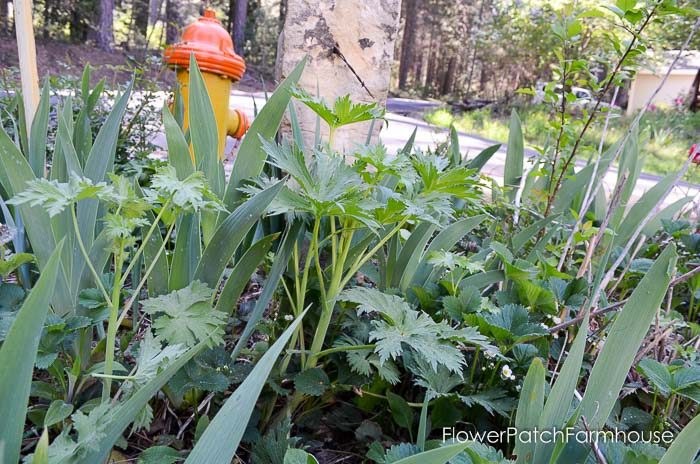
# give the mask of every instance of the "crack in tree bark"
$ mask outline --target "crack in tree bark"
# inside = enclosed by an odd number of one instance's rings
[[[348,61],[344,55],[339,48],[339,45],[336,41],[333,46],[332,53],[339,56],[339,57],[346,65],[354,75],[361,85],[373,100],[375,98],[363,80]]]

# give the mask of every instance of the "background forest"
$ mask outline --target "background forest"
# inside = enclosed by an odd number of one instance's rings
[[[406,95],[452,99],[468,99],[509,100],[519,88],[531,86],[550,79],[556,39],[550,32],[553,20],[566,2],[533,0],[508,1],[500,0],[406,0],[402,2],[400,36],[396,43],[395,60],[392,87],[395,92]],[[90,41],[103,50],[125,50],[131,59],[143,60],[146,50],[158,57],[164,45],[177,41],[182,28],[200,15],[205,5],[215,8],[233,37],[237,52],[266,80],[273,79],[278,36],[284,23],[287,0],[213,0],[209,2],[174,0],[36,0],[34,4],[36,33],[40,41],[56,41],[80,44]],[[600,27],[587,28],[585,38],[569,51],[573,55],[585,56],[597,63],[593,71],[601,77],[610,71],[610,35],[626,33],[621,29]],[[678,47],[692,25],[693,17],[680,16],[660,27],[652,25],[653,51],[658,53]],[[11,2],[1,0],[0,5],[0,34],[13,34]],[[683,0],[678,5],[699,7],[699,0]],[[696,36],[689,46],[690,50],[700,48],[700,37]],[[577,7],[595,6],[596,1],[584,0]]]

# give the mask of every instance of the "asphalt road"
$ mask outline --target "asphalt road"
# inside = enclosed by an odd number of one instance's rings
[[[387,102],[387,119],[389,123],[380,134],[380,138],[387,147],[390,153],[402,148],[415,128],[416,130],[415,146],[424,149],[445,141],[449,135],[448,129],[433,126],[420,119],[401,114],[415,115],[440,107],[439,103],[430,101],[399,98],[389,98]],[[476,135],[459,132],[460,151],[468,158],[474,157],[482,150],[499,142],[491,140]],[[259,109],[265,103],[265,96],[261,93],[254,94],[233,90],[230,106],[243,109],[253,116],[253,100]],[[670,204],[686,196],[693,196],[696,209],[700,209],[700,186],[679,182],[665,200],[664,204]],[[506,152],[506,144],[502,144],[500,149],[483,168],[482,172],[494,178],[497,182],[502,183]],[[633,199],[637,198],[659,181],[661,177],[643,173],[636,184]],[[604,176],[604,184],[609,193],[612,189],[617,178],[617,170],[611,167]],[[534,150],[526,149],[526,154],[530,157],[537,155]],[[691,165],[691,169],[697,168]]]
[[[416,129],[415,146],[422,149],[434,146],[448,139],[449,133],[447,129],[433,126],[420,119],[401,114],[417,115],[440,106],[436,102],[398,98],[389,98],[387,104],[388,111],[386,117],[389,123],[381,131],[380,138],[390,152],[395,152],[404,146],[414,130]],[[234,89],[229,103],[231,107],[242,109],[252,120],[255,105],[259,110],[265,103],[265,95],[261,93],[250,93]],[[489,140],[475,134],[458,133],[461,153],[468,158],[472,158],[484,149],[500,142]],[[663,203],[667,205],[687,196],[692,196],[695,210],[700,212],[700,186],[679,182]],[[494,178],[498,183],[502,184],[506,153],[506,144],[503,144],[481,171]],[[659,181],[659,176],[642,174],[635,187],[633,199],[639,198],[643,193]],[[612,189],[617,178],[617,170],[612,168],[605,173],[604,184],[609,193]],[[157,145],[165,148],[165,137],[160,132],[152,141]],[[234,150],[236,142],[229,137],[226,152],[229,153]],[[526,149],[527,156],[532,159],[536,154],[535,150]],[[163,152],[153,154],[157,156],[164,156]],[[226,167],[230,169],[231,163],[227,163]],[[526,169],[530,163],[526,163]],[[691,165],[691,169],[697,168]]]

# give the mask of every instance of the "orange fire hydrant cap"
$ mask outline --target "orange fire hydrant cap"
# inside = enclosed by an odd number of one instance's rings
[[[204,15],[184,29],[181,41],[166,48],[164,55],[165,62],[171,66],[187,68],[189,66],[190,54],[193,53],[201,70],[224,75],[235,81],[239,81],[245,71],[245,63],[242,57],[235,53],[232,38],[216,17],[215,11],[208,8],[204,10]]]

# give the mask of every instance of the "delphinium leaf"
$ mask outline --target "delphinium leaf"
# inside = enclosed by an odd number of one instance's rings
[[[398,296],[386,294],[375,289],[357,287],[344,291],[340,299],[358,304],[358,313],[377,313],[380,318],[372,320],[372,329],[369,335],[369,341],[376,343],[375,351],[382,363],[390,359],[396,359],[402,355],[407,345],[435,369],[441,364],[453,372],[459,372],[465,364],[464,357],[455,344],[459,342],[481,344],[483,340],[475,336],[476,332],[470,331],[462,333],[460,329],[455,329],[444,322],[435,322],[427,313],[413,309],[407,302]]]
[[[380,119],[384,117],[384,110],[375,103],[353,103],[348,95],[341,96],[335,99],[332,107],[321,97],[317,97],[311,96],[305,89],[298,87],[293,87],[291,95],[308,107],[330,126],[335,128],[350,124],[376,119]]]
[[[155,317],[153,325],[157,338],[171,344],[183,344],[189,347],[193,346],[199,341],[208,339],[211,346],[223,343],[223,325],[227,319],[227,314],[213,309],[210,301],[214,291],[199,281],[193,281],[188,287],[163,295],[143,301],[143,311]]]
[[[177,173],[174,167],[168,165],[160,169],[153,177],[151,183],[152,190],[146,194],[151,195],[156,194],[158,199],[161,203],[170,198],[172,199],[172,204],[181,209],[190,212],[197,212],[204,209],[211,210],[216,210],[222,208],[215,196],[209,189],[204,174],[200,171],[196,171],[182,180],[178,178]]]
[[[27,188],[8,201],[7,204],[21,205],[27,203],[31,206],[42,206],[48,213],[51,218],[63,212],[69,206],[82,199],[93,198],[106,186],[103,182],[95,184],[89,179],[76,176],[72,176],[68,183],[63,183],[53,180],[49,180],[42,178],[35,179],[27,183]]]
[[[319,367],[308,369],[298,374],[294,378],[294,382],[296,390],[308,395],[319,396],[323,394],[330,386],[330,381],[326,373]]]

